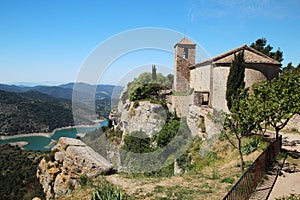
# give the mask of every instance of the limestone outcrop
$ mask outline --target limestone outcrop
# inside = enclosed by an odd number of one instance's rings
[[[213,110],[210,108],[205,108],[194,105],[189,106],[189,112],[187,116],[187,122],[193,136],[199,136],[204,140],[213,136],[214,135],[219,134],[221,129],[220,125],[215,124],[211,118],[213,114]]]
[[[113,172],[113,168],[112,164],[80,140],[71,138],[67,138],[61,137],[56,146],[51,150],[50,155],[43,158],[40,163],[37,172],[37,176],[46,194],[46,199],[51,199],[70,192],[76,187],[80,184],[80,177],[86,176],[87,178],[96,176],[101,174],[102,175],[109,174]]]
[[[168,109],[159,104],[153,103],[149,101],[139,101],[138,103],[130,102],[128,99],[124,102],[120,100],[118,104],[117,110],[113,111],[110,118],[115,122],[120,129],[124,131],[125,134],[130,133],[134,131],[142,131],[146,133],[150,138],[155,131],[159,132],[164,125],[167,117],[167,113]]]

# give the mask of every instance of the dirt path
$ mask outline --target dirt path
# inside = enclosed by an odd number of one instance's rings
[[[300,194],[300,172],[295,172],[297,173],[285,173],[285,175],[284,176],[280,176],[278,177],[274,187],[270,195],[269,200],[272,200],[283,196],[287,196],[291,194],[291,193],[296,194]]]
[[[272,200],[281,197],[290,195],[291,193],[296,194],[300,194],[300,172],[290,173],[285,172],[283,171],[280,176],[278,176],[277,180],[273,188],[269,197],[269,200]],[[300,152],[300,144],[296,141],[300,141],[300,134],[284,133],[282,134],[283,140],[283,144],[282,148],[287,150],[289,151],[293,151]],[[286,144],[289,143],[294,142],[294,145],[291,146]],[[300,170],[300,166],[294,166]]]

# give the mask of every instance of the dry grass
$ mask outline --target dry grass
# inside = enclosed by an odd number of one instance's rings
[[[230,146],[227,141],[217,141],[212,150],[212,151],[217,153],[218,158],[212,163],[210,162],[207,166],[203,166],[203,162],[196,167],[199,167],[185,174],[179,176],[175,176],[167,178],[157,177],[132,176],[124,174],[117,174],[105,177],[108,181],[124,190],[128,194],[137,199],[150,199],[148,200],[157,199],[222,199],[234,183],[232,184],[221,180],[225,180],[229,178],[233,178],[235,183],[238,180],[242,173],[238,167],[239,161],[237,151]],[[245,157],[246,162],[251,163],[263,150],[259,150]]]
[[[238,166],[239,162],[239,158],[237,150],[232,148],[226,140],[224,141],[215,140],[215,141],[210,150],[216,158],[207,160],[205,157],[195,156],[195,155],[199,155],[199,148],[195,147],[190,149],[190,153],[195,154],[193,158],[195,163],[194,168],[185,174],[169,177],[148,177],[141,175],[116,174],[108,176],[104,178],[112,184],[117,186],[127,193],[131,197],[128,199],[146,199],[150,200],[155,199],[209,199],[222,199],[242,174],[241,170]],[[92,191],[96,188],[94,187],[101,182],[101,178],[95,178],[90,186],[86,186],[86,188],[78,188],[71,194],[65,196],[57,199],[67,200],[72,199],[91,199]],[[263,150],[258,150],[245,157],[245,161],[250,164]],[[234,183],[228,183],[227,179],[234,179]]]

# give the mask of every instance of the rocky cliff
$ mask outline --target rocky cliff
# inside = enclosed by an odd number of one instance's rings
[[[121,130],[123,130],[124,134],[130,133],[134,131],[142,131],[146,133],[150,138],[153,133],[161,130],[165,123],[167,116],[168,109],[160,104],[150,102],[152,101],[146,101],[132,102],[127,99],[126,101],[119,100],[117,109],[111,112],[110,117]]]
[[[198,136],[204,140],[213,136],[214,135],[219,134],[221,129],[221,125],[215,124],[212,119],[213,113],[213,109],[206,107],[200,107],[195,105],[191,105],[190,107],[189,105],[189,112],[187,116],[187,122],[193,136]]]
[[[56,197],[70,192],[80,184],[80,178],[84,176],[88,178],[96,176],[102,174],[107,174],[112,173],[113,169],[112,164],[93,150],[80,140],[70,138],[66,138],[62,137],[59,140],[57,145],[51,150],[50,155],[43,158],[40,163],[38,167],[37,176],[41,185],[42,185],[47,199],[55,198]]]

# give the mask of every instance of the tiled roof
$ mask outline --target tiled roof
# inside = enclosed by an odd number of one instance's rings
[[[227,65],[231,63],[232,62],[234,58],[234,54],[236,54],[243,50],[244,50],[244,55],[245,63],[250,63],[265,64],[269,64],[276,65],[280,66],[282,64],[280,62],[260,52],[253,48],[246,46],[248,45],[243,45],[243,46],[236,48],[230,51],[224,53],[220,55],[207,60],[196,64],[192,67],[199,67],[210,63],[219,65],[223,64]]]
[[[183,44],[196,45],[195,43],[191,42],[188,38],[184,37],[182,40],[177,43],[176,43],[175,47],[177,44]]]

